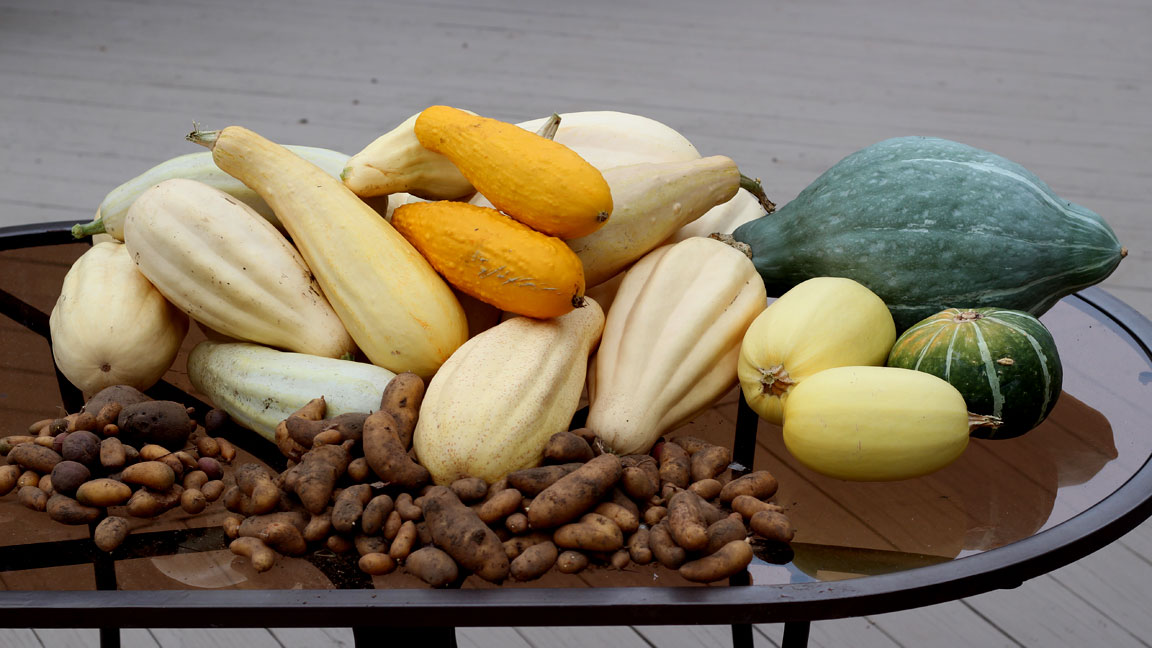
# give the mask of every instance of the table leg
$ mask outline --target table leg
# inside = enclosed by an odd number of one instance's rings
[[[425,628],[352,627],[355,648],[384,648],[388,646],[402,646],[406,645],[419,646],[423,648],[457,648],[455,627],[447,626],[438,626]]]
[[[803,648],[807,646],[808,642],[810,627],[810,622],[806,621],[800,622],[786,622],[784,625],[784,634],[781,648]]]
[[[733,648],[752,648],[754,644],[753,641],[753,628],[751,624],[735,624],[731,625],[733,641]]]
[[[99,642],[100,648],[120,648],[121,644],[120,628],[99,628]]]

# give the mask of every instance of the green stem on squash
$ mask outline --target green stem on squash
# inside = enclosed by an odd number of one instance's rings
[[[219,136],[220,131],[210,131],[194,130],[186,136],[186,140],[206,147],[212,149]],[[197,126],[194,123],[194,128]]]
[[[757,198],[761,206],[765,209],[766,213],[771,213],[775,211],[776,206],[772,201],[767,198],[762,185],[759,179],[751,178],[741,173],[740,178],[740,187],[748,191]]]
[[[99,216],[89,223],[79,223],[72,226],[71,233],[74,238],[79,239],[98,234],[106,233],[105,223]]]
[[[550,140],[553,140],[558,130],[561,119],[560,115],[557,113],[553,113],[545,122],[537,132],[540,136]]]

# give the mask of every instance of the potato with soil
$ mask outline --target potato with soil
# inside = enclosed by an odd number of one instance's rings
[[[111,552],[122,544],[129,533],[129,525],[127,519],[116,516],[108,516],[98,524],[93,533],[93,541],[99,549],[106,552]]]
[[[731,503],[738,495],[749,495],[758,499],[767,499],[777,492],[778,484],[776,478],[767,471],[762,470],[753,472],[733,480],[724,485],[719,497],[723,503]]]
[[[319,514],[327,508],[337,481],[346,471],[351,459],[348,448],[343,444],[320,446],[307,452],[296,469],[296,476],[293,489],[309,513]]]
[[[679,574],[687,580],[702,583],[714,582],[734,575],[746,569],[754,557],[751,546],[745,540],[736,540],[726,544],[713,554],[684,564],[678,568]]]
[[[509,486],[515,488],[527,497],[534,497],[559,480],[584,465],[583,463],[569,463],[565,464],[553,465],[522,469],[509,473],[506,477]]]
[[[433,486],[423,497],[423,513],[434,543],[445,551],[462,567],[490,582],[499,583],[507,578],[509,571],[509,562],[499,537],[477,515],[475,511],[460,501],[453,491],[445,486]]]
[[[8,463],[18,465],[27,470],[31,470],[41,475],[50,474],[56,464],[63,461],[63,456],[49,448],[32,443],[24,443],[12,448],[8,455]]]
[[[554,464],[581,462],[586,462],[594,458],[595,454],[591,447],[585,439],[569,431],[561,431],[551,436],[546,443],[543,452],[543,459],[545,463]]]
[[[417,550],[409,555],[405,563],[405,569],[433,587],[444,587],[456,581],[459,575],[458,566],[449,554],[442,550],[435,547],[428,546]]]
[[[621,478],[622,468],[620,459],[615,455],[608,453],[596,457],[558,480],[535,497],[527,512],[531,527],[536,529],[560,526],[578,518],[595,507]]]
[[[624,536],[619,527],[607,517],[596,513],[588,513],[582,517],[578,523],[565,524],[556,530],[553,536],[553,541],[556,545],[565,549],[575,549],[596,552],[609,552],[618,550],[624,546]]]
[[[85,505],[72,498],[59,494],[53,494],[46,502],[45,509],[51,519],[62,524],[75,525],[89,524],[98,520],[104,515],[104,509]]]
[[[754,533],[766,539],[789,544],[795,536],[795,530],[789,519],[784,514],[774,511],[759,511],[753,515],[749,522],[749,526]]]
[[[120,474],[120,480],[127,484],[147,487],[155,491],[165,491],[169,489],[175,484],[176,476],[171,467],[161,461],[144,461],[127,466]]]
[[[530,546],[512,561],[510,565],[510,573],[513,579],[522,582],[538,579],[550,570],[555,564],[560,552],[554,543],[546,541]]]
[[[389,412],[395,421],[397,436],[402,446],[406,449],[411,447],[414,430],[416,426],[419,411],[425,392],[425,384],[419,376],[411,372],[402,372],[394,377],[387,385],[382,395],[380,409]]]
[[[74,461],[65,460],[58,463],[50,473],[54,489],[58,492],[69,495],[74,494],[79,487],[91,478],[91,471],[84,465]]]
[[[124,504],[132,495],[132,488],[123,482],[108,478],[98,478],[83,483],[76,491],[76,500],[80,503],[87,506],[104,508]]]
[[[150,401],[124,406],[117,419],[120,436],[130,443],[160,445],[173,451],[183,448],[197,424],[190,418],[186,406],[174,401]]]
[[[394,416],[386,410],[381,409],[371,414],[364,422],[362,443],[364,455],[372,469],[381,480],[408,489],[418,488],[430,482],[431,478],[429,471],[411,458],[400,436],[400,424]]]
[[[91,431],[79,430],[68,434],[62,444],[61,454],[64,460],[74,461],[89,467],[100,466],[100,456],[101,438]]]

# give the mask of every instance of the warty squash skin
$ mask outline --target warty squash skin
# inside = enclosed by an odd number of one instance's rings
[[[587,424],[614,453],[621,454],[646,453],[660,436],[707,408],[737,383],[736,367],[742,338],[749,326],[768,304],[763,284],[745,253],[727,244],[711,238],[691,238],[676,244],[657,248],[636,262],[624,275],[606,319],[604,334],[589,372],[589,410]]]
[[[599,229],[590,235],[566,241],[583,263],[585,284],[590,287],[604,282],[653,249],[683,226],[697,219],[714,207],[733,198],[740,187],[740,172],[733,160],[723,155],[685,161],[658,163],[641,163],[608,169],[602,173],[610,188],[614,204],[613,217]]]
[[[562,240],[536,231],[494,209],[454,201],[439,201],[404,205],[393,213],[391,224],[419,250],[448,282],[465,293],[505,311],[538,318],[556,317],[583,305],[585,281],[580,259]]]
[[[762,419],[781,425],[788,395],[801,381],[825,369],[838,366],[860,365],[883,366],[896,338],[893,319],[886,305],[872,292],[854,280],[835,277],[819,277],[802,282],[771,303],[752,323],[743,338],[738,367],[738,375],[746,402]]]
[[[314,398],[323,396],[328,417],[345,413],[374,411],[379,408],[382,393],[395,375],[386,369],[367,363],[282,351],[251,343],[204,340],[194,347],[188,357],[187,366],[189,379],[195,388],[239,424],[256,432],[269,441],[275,441],[276,426]]]
[[[830,368],[812,375],[794,389],[785,405],[783,439],[788,450],[798,461],[819,473],[839,479],[857,481],[896,481],[928,474],[946,466],[962,454],[969,441],[970,421],[963,396],[950,383],[930,374],[902,368],[849,366]]]
[[[197,181],[177,178],[161,182],[142,194],[132,205],[125,222],[125,244],[138,268],[172,303],[200,323],[224,335],[292,351],[336,358],[355,350],[355,344],[316,283],[302,257],[282,235],[251,208],[219,190]]]
[[[564,239],[586,236],[599,229],[612,213],[613,203],[610,190],[600,171],[564,145],[532,133],[516,125],[475,115],[447,106],[431,106],[420,113],[415,123],[414,132],[424,148],[447,156],[477,191],[483,194],[495,207],[536,230]]]
[[[481,477],[492,484],[511,471],[536,465],[541,461],[545,444],[552,435],[567,429],[580,401],[589,355],[601,337],[605,318],[599,306],[590,298],[583,307],[556,318],[544,320],[515,316],[479,334],[460,347],[429,382],[420,410],[412,444],[421,464],[429,470],[436,484],[448,484],[463,476]]]
[[[189,322],[187,316],[169,302],[137,269],[123,243],[101,241],[80,256],[65,275],[60,294],[49,318],[52,352],[56,365],[70,382],[89,396],[108,386],[124,384],[143,390],[155,384],[171,366],[187,333]]]
[[[373,209],[333,177],[276,144],[245,128],[232,126],[216,132],[195,132],[188,139],[212,148],[215,164],[257,191],[275,210],[348,332],[371,362],[397,373],[409,370],[427,379],[467,339],[468,327],[465,315],[451,289],[412,245]]]

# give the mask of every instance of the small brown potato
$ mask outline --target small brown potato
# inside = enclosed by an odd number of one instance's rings
[[[124,445],[117,437],[109,437],[104,439],[100,442],[99,455],[99,462],[101,466],[108,470],[120,470],[127,464],[127,456]]]
[[[158,400],[123,406],[116,422],[122,437],[139,444],[157,444],[174,451],[183,448],[196,424],[189,416],[186,406],[174,401]]]
[[[379,552],[362,554],[357,565],[362,572],[371,575],[385,575],[394,571],[397,565],[396,561],[390,557],[387,553]]]
[[[237,515],[227,515],[222,522],[222,528],[227,536],[232,540],[240,536],[240,529],[245,519],[241,516]]]
[[[6,464],[0,467],[0,496],[6,495],[15,488],[21,472],[20,466],[10,464]]]
[[[556,567],[559,572],[567,574],[574,574],[584,570],[589,565],[589,560],[587,556],[579,551],[571,550],[566,550],[559,554],[556,561]]]
[[[131,465],[139,461],[139,452],[133,445],[124,444],[124,448],[126,460],[126,465]]]
[[[159,457],[156,461],[163,463],[171,468],[177,480],[181,479],[185,469],[184,463],[173,453],[169,453],[169,454]]]
[[[18,465],[28,470],[35,471],[38,475],[49,474],[58,462],[65,460],[62,456],[51,449],[32,443],[23,443],[13,448],[8,455],[8,463]]]
[[[167,491],[157,492],[147,488],[142,488],[136,491],[127,502],[127,513],[131,516],[145,518],[155,517],[178,506],[183,489],[180,485],[173,485]]]
[[[703,553],[711,555],[730,542],[737,540],[744,540],[748,535],[747,529],[738,513],[722,519],[708,526],[707,530],[708,542]]]
[[[31,485],[21,487],[17,493],[18,500],[26,507],[36,511],[43,511],[46,509],[49,497],[46,493],[37,486]]]
[[[464,503],[469,504],[479,501],[485,498],[489,491],[489,484],[484,480],[477,477],[465,477],[456,480],[452,483],[449,486]]]
[[[331,533],[331,520],[329,510],[319,515],[312,515],[306,525],[302,530],[302,534],[307,542],[319,542],[328,538]]]
[[[426,521],[420,521],[416,523],[419,541],[421,545],[428,545],[433,544],[433,540],[431,530],[430,530]]]
[[[58,492],[68,495],[74,494],[80,486],[91,478],[91,471],[83,464],[73,461],[66,460],[58,463],[51,472],[53,488]],[[12,466],[13,470],[18,470],[16,466]]]
[[[509,562],[501,542],[493,530],[480,520],[475,511],[461,502],[454,492],[445,486],[434,486],[423,497],[423,511],[428,530],[435,545],[447,552],[460,566],[475,573],[486,581],[497,583],[507,578],[509,569]]]
[[[552,538],[552,533],[542,531],[538,531],[516,536],[503,541],[502,545],[509,560],[513,560],[521,554],[528,548],[536,544],[543,542],[551,542]]]
[[[37,443],[40,437],[21,435],[11,435],[7,437],[0,438],[0,455],[6,455],[16,446],[22,443]],[[55,437],[44,437],[52,440],[55,445]]]
[[[406,449],[411,446],[413,433],[415,428],[421,403],[425,392],[425,384],[419,376],[411,372],[402,372],[392,379],[386,387],[382,395],[380,409],[387,411],[397,423],[397,435],[402,447]]]
[[[339,429],[335,428],[326,428],[317,433],[312,439],[312,447],[321,445],[341,443],[344,439],[343,435]]]
[[[132,494],[131,487],[122,482],[107,478],[98,478],[86,482],[79,486],[76,492],[76,500],[83,505],[94,507],[108,507],[121,505],[128,501]]]
[[[338,534],[330,534],[326,540],[326,547],[335,553],[339,554],[348,553],[354,550],[355,546],[353,542],[345,536]]]
[[[360,527],[363,533],[370,535],[375,535],[381,532],[385,521],[394,508],[394,501],[388,494],[380,494],[372,498],[364,507],[360,521]]]
[[[86,412],[78,412],[64,417],[67,422],[66,432],[72,432],[81,430],[86,431],[94,431],[98,429],[96,415]]]
[[[395,498],[394,505],[394,509],[404,521],[417,521],[423,519],[424,513],[421,507],[415,504],[410,493],[401,493]]]
[[[687,452],[689,456],[693,456],[698,452],[714,445],[709,442],[704,440],[690,435],[686,435],[669,439],[669,441],[678,445]]]
[[[209,480],[213,480],[222,479],[224,472],[219,460],[213,457],[200,457],[197,462],[197,469],[202,471],[208,476]]]
[[[180,497],[180,506],[185,512],[193,515],[201,513],[206,509],[208,502],[202,491],[195,488],[185,488]]]
[[[218,480],[211,480],[203,484],[200,488],[201,491],[209,502],[215,502],[222,494],[226,484],[221,480],[217,479]]]
[[[711,478],[706,478],[692,483],[688,488],[689,491],[706,500],[711,500],[716,498],[722,490],[723,485],[718,480]]]
[[[51,424],[56,419],[49,418],[41,419],[30,424],[27,431],[28,435],[37,436]]]
[[[410,554],[405,563],[405,569],[433,587],[444,587],[456,581],[459,575],[458,565],[447,552],[432,546],[426,546]]]
[[[37,437],[32,441],[38,445],[50,448],[57,453],[62,453],[63,447],[63,441],[71,434],[66,432],[54,437]]]
[[[294,491],[309,513],[318,514],[327,508],[337,481],[346,471],[351,459],[349,449],[342,444],[321,446],[308,451],[303,457],[299,466],[294,469],[297,474],[294,484]]]
[[[164,463],[157,461],[143,461],[126,467],[121,473],[121,479],[124,483],[146,487],[156,491],[166,491],[175,484],[176,476],[171,467]]]
[[[711,502],[703,499],[690,491],[683,491],[687,493],[696,504],[703,517],[705,525],[710,525],[727,516],[727,512]]]
[[[696,496],[689,491],[681,491],[672,497],[668,506],[669,513],[667,520],[668,528],[675,543],[679,546],[689,551],[699,551],[704,549],[708,542],[707,527],[703,514],[697,505]]]
[[[711,555],[688,562],[679,567],[679,574],[687,580],[694,582],[705,583],[718,581],[732,576],[744,570],[751,562],[753,558],[753,552],[751,547],[745,540],[736,540],[728,543]]]
[[[636,531],[640,524],[640,520],[637,514],[628,508],[614,502],[603,502],[594,509],[594,512],[611,519],[624,534],[630,534]]]
[[[33,470],[24,470],[17,479],[17,487],[21,488],[25,486],[33,486],[38,488],[39,481],[41,477],[41,474]]]
[[[560,464],[578,462],[586,462],[594,458],[595,454],[586,440],[570,431],[562,431],[551,436],[546,443],[543,452],[543,459],[545,463]]]
[[[389,548],[389,543],[381,537],[377,535],[369,535],[361,533],[355,535],[353,539],[353,543],[357,552],[361,556],[372,553],[387,553]]]
[[[356,484],[345,489],[337,496],[333,504],[331,516],[333,529],[339,533],[351,533],[357,526],[367,503],[372,497],[372,487],[367,484]]]
[[[381,409],[369,415],[364,423],[362,443],[364,455],[373,471],[378,477],[386,482],[408,489],[416,489],[430,482],[431,477],[427,469],[413,460],[407,451],[407,446],[400,437],[400,422],[387,410]]]
[[[724,485],[719,497],[722,502],[730,503],[739,495],[749,495],[759,499],[767,499],[777,492],[778,484],[777,479],[766,470],[756,471],[735,479]]]
[[[119,432],[118,426],[114,423],[109,423],[101,428],[101,433],[106,437],[114,437],[118,436]]]
[[[559,554],[559,550],[555,544],[549,541],[545,541],[528,547],[510,563],[510,575],[514,580],[524,582],[538,579],[550,570],[555,564]]]
[[[515,488],[527,497],[535,497],[558,480],[585,465],[581,463],[571,463],[567,464],[543,466],[518,470],[510,473],[506,476],[509,486]]]
[[[397,534],[391,543],[388,553],[393,559],[399,562],[404,562],[413,550],[418,540],[418,532],[415,521],[405,521],[401,526]]]
[[[644,523],[651,527],[656,525],[668,515],[668,509],[663,506],[651,506],[646,509],[643,515]]]
[[[236,455],[237,451],[234,445],[226,439],[221,438],[217,438],[217,442],[220,447],[220,453],[218,458],[225,463],[231,463]]]
[[[68,422],[67,418],[61,417],[52,421],[46,429],[42,430],[40,436],[55,436],[67,432]]]
[[[688,487],[692,481],[691,476],[690,459],[685,449],[674,443],[665,442],[660,446],[659,463],[659,474],[663,485],[670,484],[677,488],[684,489]]]
[[[99,520],[104,514],[104,509],[97,507],[84,505],[76,500],[61,494],[55,494],[48,498],[45,507],[50,519],[63,524],[74,525],[88,524]]]
[[[42,475],[37,485],[42,490],[48,495],[52,495],[54,491],[51,474]]]
[[[622,474],[622,466],[618,456],[608,453],[596,457],[558,480],[535,497],[527,512],[531,528],[548,528],[560,526],[578,518],[595,507],[601,499],[615,487]]]
[[[649,546],[655,559],[663,566],[672,569],[678,569],[687,559],[687,551],[675,543],[668,528],[667,522],[663,522],[650,528]]]
[[[275,563],[277,557],[276,552],[266,545],[261,539],[253,537],[238,537],[228,545],[232,553],[248,558],[254,570],[258,572],[268,571]]]
[[[487,491],[484,496],[485,499],[490,498],[508,488],[512,487],[508,482],[507,477],[503,477],[489,485]],[[425,490],[431,487],[426,487]]]
[[[186,451],[181,450],[173,453],[173,456],[179,460],[183,466],[183,471],[191,471],[198,470],[198,458]]]
[[[185,473],[182,480],[182,486],[186,489],[194,489],[198,490],[209,481],[207,474],[204,471],[196,469]]]
[[[609,564],[615,569],[622,570],[628,567],[631,562],[630,552],[626,549],[620,549],[612,554],[609,560]]]
[[[751,519],[758,511],[769,511],[782,512],[783,508],[778,505],[764,501],[750,495],[738,495],[730,503],[732,509],[740,514],[746,519]]]
[[[299,528],[295,525],[282,522],[271,522],[261,530],[258,537],[268,546],[278,552],[285,555],[303,555],[307,550],[307,544],[303,537]]]
[[[156,444],[145,444],[138,447],[141,461],[155,461],[171,453],[171,451],[163,446]]]
[[[206,413],[204,417],[204,423],[205,431],[209,434],[214,434],[222,429],[230,423],[230,416],[223,410],[217,408],[213,408]]]
[[[642,527],[634,532],[629,538],[626,545],[631,561],[639,565],[645,565],[651,563],[653,557],[650,545],[650,529]]]
[[[115,403],[122,409],[127,406],[152,400],[151,398],[136,388],[126,385],[115,385],[104,388],[92,396],[80,410],[86,412],[100,414],[105,406]]]
[[[275,484],[272,476],[264,466],[252,462],[238,467],[235,473],[236,484],[249,500],[249,509],[251,514],[258,515],[271,512],[279,506],[283,494],[279,487]]]
[[[93,539],[95,544],[101,551],[110,552],[119,547],[126,538],[130,530],[128,522],[125,518],[117,516],[109,516],[100,521],[93,532]]]
[[[205,435],[196,438],[195,444],[198,454],[202,457],[217,457],[220,453],[220,445],[214,437]]]
[[[391,540],[395,538],[404,521],[398,511],[394,510],[386,517],[381,533],[386,539]]]
[[[526,533],[529,528],[528,517],[520,511],[508,516],[505,520],[505,528],[510,532],[517,535]]]
[[[597,513],[590,513],[583,516],[578,523],[566,524],[557,529],[552,537],[557,546],[567,549],[578,549],[597,552],[607,552],[616,551],[624,546],[624,537],[622,531],[611,519]]]
[[[513,488],[508,488],[474,507],[479,518],[487,524],[492,524],[509,516],[519,510],[523,498],[520,492]]]
[[[260,537],[265,527],[274,523],[288,524],[302,530],[306,527],[309,518],[304,512],[293,510],[248,516],[243,518],[239,531],[240,536]]]
[[[788,517],[781,513],[773,511],[761,511],[754,514],[749,521],[749,526],[754,533],[769,540],[786,543],[791,542],[795,534],[795,530]]]
[[[95,427],[91,428],[92,431],[102,431],[109,425],[115,425],[118,418],[119,414],[123,407],[121,403],[113,402],[105,405],[97,412],[95,412]]]
[[[355,482],[360,483],[364,483],[376,477],[364,457],[357,457],[350,462],[347,471],[348,477]]]

